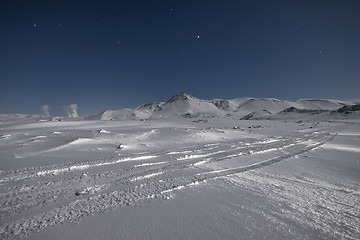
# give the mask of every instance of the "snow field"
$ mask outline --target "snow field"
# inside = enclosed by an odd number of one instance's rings
[[[319,236],[330,239],[355,239],[359,232],[358,221],[359,209],[356,204],[360,193],[359,182],[340,186],[329,177],[319,180],[316,174],[304,176],[297,175],[294,166],[317,153],[333,151],[358,155],[357,135],[342,131],[342,125],[337,123],[325,127],[310,129],[299,124],[290,124],[281,134],[276,130],[278,122],[258,121],[261,126],[268,125],[266,129],[262,127],[255,129],[247,128],[248,122],[229,121],[223,124],[220,120],[199,124],[185,119],[164,124],[157,122],[112,122],[90,121],[87,128],[85,123],[36,124],[29,123],[0,130],[3,137],[0,141],[2,162],[15,161],[0,172],[0,195],[1,217],[0,234],[3,239],[30,237],[49,231],[61,223],[82,223],[82,219],[101,213],[139,206],[146,202],[171,201],[188,189],[221,182],[224,186],[257,195],[264,205],[262,209],[249,209],[251,218],[267,217],[274,224],[284,226],[278,231],[284,231],[288,225],[295,233],[300,229],[311,229],[310,234],[303,238],[314,239]],[[49,164],[36,164],[38,160],[44,163],[50,156],[60,158],[64,154],[69,157],[66,161]],[[28,161],[35,164],[25,168],[21,167],[22,161]],[[32,143],[25,149],[18,145],[28,141]],[[99,150],[104,154],[102,158],[97,158]],[[342,155],[352,161],[353,155]],[[240,129],[236,129],[231,126],[242,125]],[[33,142],[46,139],[46,142]],[[22,157],[15,158],[15,153]],[[342,223],[335,223],[337,218]],[[22,134],[25,130],[29,135]],[[326,169],[324,176],[329,174]]]

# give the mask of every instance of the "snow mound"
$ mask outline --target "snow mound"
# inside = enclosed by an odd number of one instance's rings
[[[124,108],[125,109],[117,110],[107,110],[97,115],[94,115],[87,118],[89,120],[136,120],[147,119],[149,116],[149,114],[145,112],[134,109]]]
[[[260,118],[263,118],[272,114],[272,113],[265,109],[264,109],[260,111],[256,111],[252,112],[249,114],[241,118],[240,120],[248,120]]]

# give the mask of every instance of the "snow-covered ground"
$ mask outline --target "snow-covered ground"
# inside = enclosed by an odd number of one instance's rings
[[[360,122],[359,118],[327,121],[276,120],[241,120],[221,117],[203,118],[168,118],[143,121],[66,120],[62,121],[4,121],[0,126],[0,239],[24,238],[29,239],[359,239],[360,233]]]

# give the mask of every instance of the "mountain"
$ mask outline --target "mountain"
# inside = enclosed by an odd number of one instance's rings
[[[85,119],[87,120],[138,120],[145,119],[149,118],[150,114],[145,111],[142,111],[134,109],[124,108],[125,109],[115,110],[107,110],[100,113],[99,114],[90,116]]]
[[[134,109],[108,110],[93,116],[88,117],[87,119],[118,120],[131,120],[165,118],[199,118],[222,117],[228,117],[245,120],[256,119],[268,119],[268,118],[292,116],[299,114],[308,114],[313,115],[336,110],[340,108],[350,106],[354,104],[353,102],[348,102],[336,100],[314,99],[302,99],[295,101],[281,100],[273,98],[240,98],[228,100],[223,99],[205,100],[199,99],[183,92],[173,96],[165,102],[148,103],[140,106]]]
[[[164,116],[171,117],[169,116],[182,117],[196,117],[200,116],[204,117],[215,116],[223,116],[223,111],[218,108],[213,102],[199,99],[187,94],[182,92],[182,93],[177,94],[171,98],[166,102],[160,106],[161,110],[154,112],[153,116],[158,117]]]

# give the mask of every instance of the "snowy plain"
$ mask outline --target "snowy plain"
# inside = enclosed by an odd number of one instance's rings
[[[193,117],[171,117],[141,120],[86,120],[66,119],[62,121],[3,121],[0,125],[0,234],[2,239],[236,239],[359,239],[360,233],[360,121],[359,117],[327,120],[322,116],[317,119],[308,117],[314,113],[283,119],[238,120],[240,118],[197,115]]]

